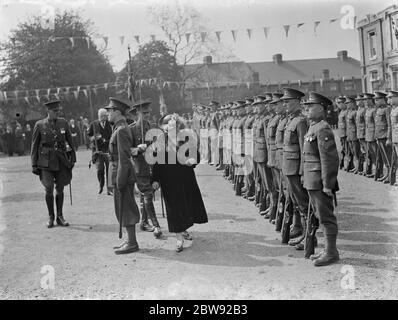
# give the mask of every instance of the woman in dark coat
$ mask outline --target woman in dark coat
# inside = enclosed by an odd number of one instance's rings
[[[207,215],[199,187],[196,180],[194,169],[199,158],[196,147],[195,148],[197,159],[192,158],[184,159],[182,162],[177,159],[175,164],[171,164],[167,163],[168,157],[167,148],[163,149],[165,153],[166,164],[157,163],[153,166],[152,185],[155,190],[160,186],[162,191],[166,208],[169,232],[176,233],[177,241],[176,251],[179,252],[183,250],[183,239],[192,240],[192,238],[186,230],[191,227],[194,223],[204,223],[208,222]],[[167,115],[161,119],[165,134],[167,138],[167,133],[177,129],[181,129],[182,122],[171,115]],[[174,149],[176,155],[183,141],[177,148],[171,140],[165,139],[167,145]],[[186,156],[189,155],[187,150]]]

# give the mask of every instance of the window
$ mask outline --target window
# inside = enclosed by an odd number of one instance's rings
[[[354,90],[354,85],[353,81],[345,81],[344,84],[344,90],[349,91]]]
[[[376,58],[377,55],[376,50],[376,33],[373,31],[372,31],[368,33],[369,41],[370,57],[371,59]]]
[[[371,81],[377,81],[379,80],[378,76],[378,72],[376,69],[375,71],[372,71],[370,72],[371,78],[370,77]]]
[[[392,74],[392,78],[393,84],[392,82],[393,90],[398,90],[398,71],[393,71]]]

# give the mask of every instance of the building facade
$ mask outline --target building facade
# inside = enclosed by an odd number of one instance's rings
[[[307,93],[311,91],[317,91],[331,98],[341,95],[353,95],[362,90],[362,82],[360,62],[348,56],[348,51],[342,50],[337,53],[336,57],[332,58],[297,60],[284,60],[281,54],[273,54],[272,61],[249,63],[243,62],[213,63],[211,55],[204,58],[203,64],[190,65],[186,66],[186,72],[195,74],[186,81],[185,107],[189,108],[194,103],[208,104],[212,100],[225,102],[265,93],[278,91],[285,87],[292,87]]]
[[[358,22],[357,27],[359,38],[361,58],[361,65],[362,85],[365,92],[373,92],[379,90],[385,91],[390,89],[394,90],[398,90],[398,7],[394,5],[383,10],[376,14],[368,14],[366,18]]]

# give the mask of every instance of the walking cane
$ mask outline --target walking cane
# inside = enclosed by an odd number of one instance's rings
[[[161,203],[162,213],[163,219],[165,216],[164,209],[164,205],[163,200],[164,202],[163,198],[162,189],[160,188]]]
[[[69,185],[70,197],[70,201],[72,207],[72,194],[71,181]]]

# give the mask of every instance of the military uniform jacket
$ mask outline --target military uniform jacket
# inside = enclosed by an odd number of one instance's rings
[[[135,155],[132,156],[136,176],[151,176],[151,169],[150,165],[146,162],[144,154],[138,151],[137,146],[141,144],[145,144],[145,136],[148,131],[151,127],[149,121],[143,121],[143,128],[144,137],[142,137],[141,122],[142,121],[138,121],[133,124],[129,125],[132,135],[132,151],[134,154],[134,149],[136,150]]]
[[[210,116],[210,123],[209,127],[210,129],[214,129],[219,130],[219,121],[220,123],[217,113],[212,113]]]
[[[303,164],[301,155],[302,153],[304,141],[304,137],[307,131],[308,127],[306,118],[302,115],[300,110],[300,112],[290,115],[286,127],[284,135],[283,157],[282,166],[282,170],[283,174],[287,176],[294,175],[302,175],[303,171]]]
[[[237,132],[238,136],[240,133],[240,146],[236,146],[238,147],[238,154],[240,153],[242,156],[245,152],[245,135],[244,137],[245,131],[245,123],[247,119],[247,116],[243,116],[239,121],[237,129],[238,130]]]
[[[126,121],[124,119],[116,122],[113,127],[113,131],[110,139],[109,148],[111,163],[111,185],[115,186],[119,189],[123,189],[136,182],[136,177],[131,158],[131,148],[133,144],[133,140],[131,130]]]
[[[353,141],[358,140],[357,136],[356,119],[356,110],[349,110],[347,113],[346,118],[347,124],[346,129],[347,141]]]
[[[380,107],[376,109],[375,116],[375,138],[378,139],[385,139],[388,137],[388,133],[391,129],[390,116],[390,107],[388,106],[383,106],[385,107]]]
[[[254,145],[253,158],[254,162],[261,163],[266,163],[268,160],[267,149],[266,140],[263,122],[265,117],[266,116],[262,115],[255,120],[253,124],[254,140]]]
[[[341,110],[338,116],[338,133],[340,138],[346,137],[346,120],[347,110]]]
[[[288,118],[287,116],[283,115],[280,119],[280,120],[277,127],[276,134],[276,138],[275,140],[276,146],[275,167],[281,170],[282,168],[283,155],[284,141],[284,135]]]
[[[96,135],[100,135],[101,137],[97,139],[97,143],[98,151],[100,151],[104,153],[108,153],[109,149],[109,141],[112,134],[112,128],[108,120],[105,123],[104,129],[101,124],[99,120],[96,120],[91,123],[87,134],[89,137],[93,137],[96,133]],[[95,148],[95,142],[93,142],[92,145],[93,152],[96,151]]]
[[[392,143],[398,144],[398,106],[393,106],[393,108],[391,111],[391,131],[390,138],[392,139]]]
[[[47,118],[37,121],[34,127],[32,136],[31,157],[31,162],[32,166],[41,169],[53,171],[60,171],[60,163],[61,163],[68,168],[72,166],[76,161],[76,155],[74,150],[74,146],[69,126],[67,122],[64,118],[57,118],[54,123]],[[66,144],[68,144],[71,150],[71,157],[70,161],[67,159],[66,154],[67,148]]]
[[[369,142],[375,141],[375,112],[377,110],[373,107],[371,108],[366,109],[365,116],[365,139],[368,143]]]
[[[303,168],[304,186],[307,190],[323,190],[324,187],[332,190],[337,190],[337,178],[339,163],[339,158],[335,141],[332,129],[325,120],[321,120],[320,122],[312,124],[304,138]]]
[[[281,117],[280,115],[276,114],[269,121],[267,128],[266,139],[268,147],[268,166],[273,167],[277,166],[276,165],[276,152],[277,148],[276,143],[276,133],[278,124]]]
[[[365,139],[365,132],[366,126],[365,119],[366,109],[363,107],[362,107],[358,109],[356,113],[356,118],[355,120],[356,124],[356,128],[357,138],[360,139]]]

